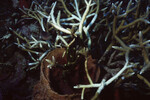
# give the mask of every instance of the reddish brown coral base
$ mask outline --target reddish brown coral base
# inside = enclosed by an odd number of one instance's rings
[[[78,61],[77,59],[77,64],[74,65],[76,66],[68,66],[73,68],[69,70],[64,70],[64,68],[58,67],[54,67],[51,69],[50,69],[47,67],[49,63],[44,59],[47,59],[52,60],[52,56],[54,56],[56,61],[58,65],[63,65],[67,63],[67,59],[66,54],[64,57],[63,55],[65,51],[65,49],[63,48],[57,48],[49,53],[43,60],[41,64],[41,70],[40,77],[40,81],[35,85],[33,93],[33,99],[36,100],[80,100],[80,98],[81,90],[73,89],[74,84],[75,85],[82,84],[89,84],[88,80],[86,76],[84,64],[84,57],[79,57]],[[94,81],[92,82],[96,82],[100,74],[100,70],[99,67],[96,66],[95,61],[90,55],[88,58],[88,70],[92,80]],[[89,91],[88,89],[87,91]]]

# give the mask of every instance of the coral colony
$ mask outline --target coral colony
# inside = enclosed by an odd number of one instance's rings
[[[47,63],[47,67],[51,70],[57,66],[61,66],[64,68],[70,67],[81,61],[77,60],[83,57],[86,78],[88,79],[88,83],[84,84],[77,84],[72,87],[77,90],[82,89],[80,95],[80,99],[84,99],[84,95],[86,95],[86,89],[90,89],[92,88],[97,89],[94,94],[91,98],[91,100],[96,100],[103,89],[112,83],[123,84],[123,81],[130,77],[135,76],[138,78],[150,88],[150,84],[143,74],[150,70],[150,56],[149,52],[150,46],[150,10],[149,5],[142,7],[142,0],[131,0],[127,2],[123,1],[107,0],[60,0],[53,2],[39,2],[35,0],[31,4],[30,8],[25,8],[20,9],[24,14],[23,18],[36,20],[38,26],[34,25],[30,25],[31,31],[35,28],[35,30],[40,32],[39,38],[34,34],[30,34],[27,38],[27,35],[19,33],[19,30],[10,29],[17,37],[15,44],[20,48],[28,53],[31,58],[31,62],[29,63],[30,69],[36,68],[43,62]],[[95,82],[89,73],[88,68],[89,56],[96,60],[97,65],[100,69],[104,69],[107,73],[105,74],[103,78],[99,79],[100,81]],[[49,59],[45,58],[48,53],[58,48],[65,48],[64,52],[60,55],[63,57],[67,56],[67,61],[64,65],[59,63],[58,59],[53,54]],[[49,39],[45,38],[49,36]]]

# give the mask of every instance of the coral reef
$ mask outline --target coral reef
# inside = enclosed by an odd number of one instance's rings
[[[20,10],[13,14],[13,18],[9,18],[5,21],[0,21],[7,24],[5,28],[4,33],[7,29],[7,34],[0,37],[2,43],[0,55],[5,58],[0,58],[0,64],[2,65],[0,71],[5,69],[3,66],[11,67],[14,66],[15,74],[11,75],[12,71],[10,69],[10,73],[3,72],[0,76],[0,80],[5,79],[11,81],[11,77],[17,77],[18,73],[21,73],[20,77],[14,79],[16,83],[18,83],[27,76],[24,72],[32,72],[37,71],[40,78],[33,82],[31,88],[33,88],[33,94],[31,98],[34,100],[84,100],[96,100],[103,99],[103,92],[110,86],[115,89],[114,96],[115,96],[114,100],[121,100],[120,86],[125,92],[127,88],[135,90],[144,95],[148,95],[150,87],[149,71],[150,67],[150,25],[150,2],[147,0],[127,0],[123,1],[119,0],[118,1],[112,0],[39,0],[12,0],[14,6],[17,1],[15,8]],[[7,60],[13,54],[9,54],[10,48],[16,57],[15,61]],[[11,23],[6,23],[8,20],[12,20]],[[0,99],[2,93],[0,88]],[[17,51],[14,50],[17,46]],[[6,82],[1,82],[2,85]],[[17,60],[18,62],[14,64]],[[6,54],[6,57],[3,55]]]

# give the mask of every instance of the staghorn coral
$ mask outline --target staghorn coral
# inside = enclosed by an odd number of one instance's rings
[[[67,60],[63,61],[59,61],[64,64],[59,64],[62,68],[70,66],[73,68],[78,60],[76,60],[82,56],[84,56],[80,63],[84,63],[85,74],[88,81],[83,81],[83,83],[79,83],[73,85],[75,89],[82,89],[81,95],[81,99],[84,99],[84,95],[86,95],[86,90],[89,88],[97,88],[96,94],[89,99],[96,100],[101,92],[106,86],[116,82],[115,86],[119,86],[124,83],[123,81],[135,75],[141,80],[144,81],[149,87],[149,81],[142,76],[143,72],[149,71],[150,61],[149,62],[150,54],[149,56],[150,40],[150,20],[149,5],[146,5],[146,8],[142,8],[142,0],[129,1],[124,3],[124,1],[116,1],[118,2],[107,0],[108,1],[100,0],[87,0],[83,1],[71,0],[69,1],[59,0],[56,2],[48,1],[44,3],[38,3],[37,1],[33,1],[29,9],[25,8],[20,10],[25,14],[24,18],[28,17],[36,20],[41,28],[41,30],[53,36],[49,41],[42,40],[39,38],[35,38],[32,34],[30,37],[31,39],[24,37],[20,34],[10,28],[17,37],[17,45],[24,50],[27,51],[31,58],[34,62],[28,65],[35,65],[35,69],[41,62],[41,68],[43,68],[43,64],[46,63],[47,65],[45,69],[47,74],[54,70],[54,76],[57,77],[57,70],[55,70],[57,59],[51,55],[49,59],[47,56],[53,52],[52,49],[59,48],[66,48],[66,51],[63,51]],[[45,97],[42,96],[45,95],[49,98],[54,99],[62,98],[64,99],[73,97],[64,96],[60,96],[56,97],[56,94],[59,95],[52,90],[49,84],[48,75],[44,75],[48,78],[43,77],[43,69],[40,69],[41,79],[39,83],[35,87],[35,92],[41,90],[39,96],[34,96],[35,99],[41,100]],[[89,68],[92,58],[98,59],[97,64],[101,65],[100,69],[105,69],[107,73],[106,72],[102,79],[95,79],[100,81],[96,84],[91,75],[95,74],[95,71],[90,72]],[[50,94],[55,95],[51,98]],[[37,55],[36,58],[33,54]],[[48,59],[45,61],[44,63],[44,59]],[[45,83],[41,82],[45,80]],[[50,90],[45,90],[48,88]],[[44,91],[44,94],[41,92]],[[78,70],[80,71],[80,67]]]

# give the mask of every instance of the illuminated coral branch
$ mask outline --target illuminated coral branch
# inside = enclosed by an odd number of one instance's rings
[[[53,44],[55,48],[59,47],[61,48],[66,46],[67,50],[72,49],[72,44],[75,44],[73,50],[77,50],[75,51],[85,57],[84,63],[86,76],[90,84],[80,84],[73,87],[77,89],[82,88],[81,99],[85,99],[84,98],[85,89],[90,88],[97,88],[96,92],[92,99],[95,100],[105,87],[118,79],[123,80],[122,78],[126,79],[126,78],[136,74],[137,73],[137,77],[145,82],[149,87],[149,83],[141,74],[146,71],[150,68],[150,61],[149,57],[150,41],[147,37],[150,30],[149,7],[146,7],[146,12],[140,13],[141,0],[129,1],[126,7],[122,7],[123,5],[123,1],[113,3],[109,0],[105,1],[95,0],[84,0],[82,5],[86,5],[84,7],[78,6],[80,5],[78,0],[74,0],[74,3],[68,3],[73,9],[69,11],[69,6],[67,7],[65,0],[59,0],[63,6],[57,8],[58,2],[51,3],[51,7],[47,10],[43,9],[38,3],[33,2],[29,10],[25,8],[23,12],[34,19],[38,21],[40,26],[44,32],[51,34],[51,32],[55,31],[54,35],[55,39]],[[87,68],[88,64],[88,53],[93,53],[92,49],[93,50],[97,49],[98,47],[99,52],[102,52],[103,54],[99,59],[98,64],[100,64],[103,60],[106,72],[112,77],[104,77],[99,83],[95,83],[90,76]],[[16,43],[18,46],[27,51],[28,51],[31,57],[34,62],[29,65],[35,65],[39,64],[41,60],[46,54],[45,52],[40,58],[36,59],[32,57],[31,53],[39,53],[28,49],[38,48],[42,48],[46,44],[50,49],[50,45],[46,42],[35,38],[31,35],[32,40],[28,40],[23,37],[15,32],[14,32],[20,39],[28,43],[25,45],[20,43],[19,39],[17,39],[18,43]],[[97,45],[92,45],[93,40],[91,36],[93,36],[92,32],[97,35],[95,37],[98,41],[98,43],[93,43],[94,44],[103,45],[103,41],[101,44],[101,39],[108,44],[106,48],[104,47],[102,51]],[[142,54],[139,56],[141,61],[143,58],[143,64],[139,61],[135,61],[136,57],[130,57],[129,54],[134,52],[134,50],[138,50]],[[46,59],[48,65],[47,67],[51,68],[56,64],[55,59],[52,55],[52,60]],[[89,48],[82,53],[79,53],[81,51],[75,49],[83,48]],[[80,45],[78,42],[78,39],[82,40],[84,45]],[[99,33],[104,27],[104,32]],[[124,60],[117,59],[118,56]],[[36,5],[34,10],[32,5]],[[115,69],[111,69],[111,66],[115,67]],[[137,72],[132,69],[137,68]],[[137,65],[141,66],[138,70]],[[98,14],[101,15],[98,19]],[[91,30],[89,29],[94,26]],[[68,55],[70,54],[66,51]],[[119,67],[117,66],[119,63]]]
[[[101,83],[97,84],[93,83],[95,84],[83,85],[78,85],[73,87],[76,88],[84,88],[82,89],[89,88],[98,88],[96,94],[95,92],[95,96],[92,98],[96,98],[101,92],[104,88],[104,86],[106,86],[113,82],[114,80],[118,79],[119,75],[120,77],[124,71],[129,68],[136,66],[138,64],[130,64],[129,61],[129,52],[131,51],[127,50],[125,56],[126,63],[125,64],[123,68],[115,75],[111,78],[106,81],[105,80],[104,78]]]

